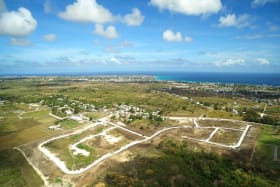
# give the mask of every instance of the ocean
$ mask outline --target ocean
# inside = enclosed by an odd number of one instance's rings
[[[261,85],[280,86],[280,73],[226,73],[196,73],[190,72],[188,73],[165,73],[157,74],[156,76],[158,81],[159,80],[171,81],[184,82],[201,82],[220,83],[225,83],[242,84]]]
[[[194,82],[225,83],[242,84],[259,85],[280,86],[280,73],[216,73],[210,72],[212,73],[200,72],[86,72],[84,73],[81,72],[77,73],[48,73],[26,74],[12,74],[0,75],[0,76],[14,76],[18,77],[25,76],[89,76],[112,75],[126,76],[131,75],[146,75],[153,76],[159,81],[166,81],[189,82]]]

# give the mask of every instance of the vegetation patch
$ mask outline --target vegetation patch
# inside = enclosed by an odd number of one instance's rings
[[[75,128],[79,126],[79,123],[77,121],[69,119],[64,119],[58,122],[57,123],[61,125],[62,128],[70,129]]]
[[[243,132],[244,131],[233,130],[219,129],[209,141],[217,143],[220,143],[226,145],[233,145],[237,144]]]
[[[33,169],[26,161],[25,159],[19,151],[10,149],[6,149],[8,150],[4,150],[0,151],[0,186],[6,187],[19,186],[43,186],[43,181],[42,183],[41,179]]]
[[[266,167],[271,169],[280,173],[280,162],[275,162],[274,159],[274,149],[275,145],[279,146],[280,149],[280,128],[275,127],[271,126],[261,126],[259,135],[256,146],[254,155],[253,160],[256,164],[261,163],[260,168],[263,169],[262,167]],[[278,159],[280,157],[279,153],[278,155]]]
[[[97,119],[105,117],[107,114],[100,112],[86,112],[84,115],[94,120],[98,120]]]
[[[246,123],[241,121],[240,122],[238,121],[222,120],[214,120],[202,119],[198,121],[199,125],[203,127],[221,127],[230,128],[239,129],[244,128],[246,127]]]
[[[277,186],[280,182],[278,177],[274,174],[269,179],[264,177],[261,171],[256,170],[254,166],[243,163],[239,163],[234,160],[223,158],[215,154],[201,151],[194,152],[188,150],[188,144],[176,142],[170,139],[166,139],[158,145],[157,149],[160,153],[160,157],[155,158],[138,156],[132,161],[120,164],[116,166],[108,172],[104,178],[104,182],[109,186],[244,186]],[[250,171],[255,171],[254,174]],[[266,171],[270,174],[272,172]]]

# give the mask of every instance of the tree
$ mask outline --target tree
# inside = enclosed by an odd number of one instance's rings
[[[257,111],[251,110],[247,110],[246,114],[243,118],[244,121],[255,122],[260,122],[259,117],[259,115],[255,112]]]
[[[74,114],[78,114],[80,111],[79,107],[76,106],[74,109]]]

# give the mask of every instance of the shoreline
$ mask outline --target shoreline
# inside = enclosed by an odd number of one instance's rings
[[[242,85],[261,86],[265,86],[280,87],[280,73],[206,73],[200,72],[196,73],[192,72],[172,72],[168,73],[152,72],[139,72],[137,73],[59,73],[47,74],[49,73],[41,74],[18,74],[4,75],[0,75],[0,81],[11,79],[41,78],[67,78],[72,79],[76,81],[104,81],[127,82],[164,82],[187,83],[224,84]]]

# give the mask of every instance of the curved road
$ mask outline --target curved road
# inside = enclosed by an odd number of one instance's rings
[[[64,173],[69,174],[78,174],[83,172],[95,166],[101,162],[113,156],[118,154],[123,151],[126,150],[135,145],[148,141],[164,132],[175,129],[184,128],[191,128],[191,126],[178,126],[165,128],[158,131],[149,137],[116,124],[108,121],[106,121],[106,117],[100,120],[105,124],[109,124],[113,126],[110,130],[113,128],[119,128],[143,138],[142,140],[137,140],[125,145],[121,147],[117,150],[113,152],[108,153],[102,156],[86,167],[78,170],[70,170],[66,167],[65,163],[58,158],[46,148],[42,146],[52,141],[76,134],[80,133],[91,128],[100,124],[96,123],[80,130],[67,134],[55,137],[41,143],[38,147],[41,152],[42,152],[60,168]],[[215,134],[219,129],[224,129],[223,127],[201,127],[198,123],[196,118],[178,118],[174,117],[169,119],[184,120],[192,120],[196,128],[210,128],[214,129],[210,135],[206,140],[202,140],[188,137],[182,137],[197,141],[201,141],[207,143],[221,146],[223,147],[236,149],[241,145],[251,125],[247,125],[244,130],[231,128],[225,128],[228,129],[235,130],[239,130],[243,131],[243,132],[237,144],[228,146],[223,144],[212,142],[210,140]],[[86,140],[102,134],[103,132],[98,134],[87,137],[84,139]],[[73,145],[77,146],[78,142]],[[234,121],[236,120],[231,120]],[[77,150],[80,151],[82,150]]]

